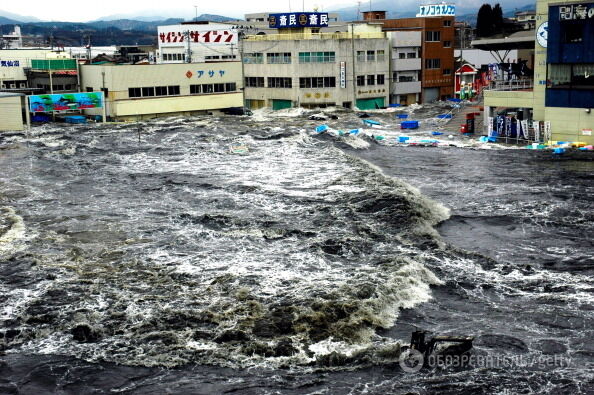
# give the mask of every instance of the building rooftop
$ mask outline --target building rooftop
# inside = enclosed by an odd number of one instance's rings
[[[500,35],[496,36],[477,39],[471,42],[471,46],[478,49],[491,51],[494,50],[528,49],[534,49],[535,41],[535,30],[523,30],[504,37]]]

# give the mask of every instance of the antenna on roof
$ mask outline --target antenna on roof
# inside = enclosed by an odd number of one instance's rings
[[[357,20],[361,19],[360,18],[360,16],[361,10],[360,12],[361,5],[361,1],[359,1],[361,0],[357,1]]]

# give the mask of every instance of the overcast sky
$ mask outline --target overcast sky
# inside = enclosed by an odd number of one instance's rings
[[[290,6],[292,11],[301,11],[304,3],[306,11],[312,11],[316,5],[321,11],[337,5],[355,5],[357,1],[325,0],[260,0],[256,1],[234,0],[205,1],[189,0],[106,0],[84,1],[60,0],[56,1],[38,0],[21,1],[17,0],[3,0],[0,4],[0,10],[27,16],[32,16],[44,20],[67,21],[88,21],[115,14],[122,14],[137,13],[149,16],[157,15],[166,17],[177,16],[190,18],[194,16],[195,10],[194,5],[198,6],[197,10],[199,15],[205,13],[222,15],[241,18],[245,13],[258,12],[283,12],[288,11]]]

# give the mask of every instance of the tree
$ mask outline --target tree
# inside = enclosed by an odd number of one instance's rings
[[[499,3],[498,3],[493,7],[492,12],[492,17],[493,33],[502,33],[503,31],[503,14],[502,9]]]
[[[493,10],[490,4],[483,4],[480,8],[477,15],[476,30],[477,28],[477,36],[482,37],[487,37],[493,35]]]

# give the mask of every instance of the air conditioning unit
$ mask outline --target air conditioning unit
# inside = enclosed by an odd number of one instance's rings
[[[13,89],[15,89],[16,88],[16,84],[10,84],[10,88]]]
[[[25,83],[20,83],[20,88],[26,88],[27,86],[27,84]]]

